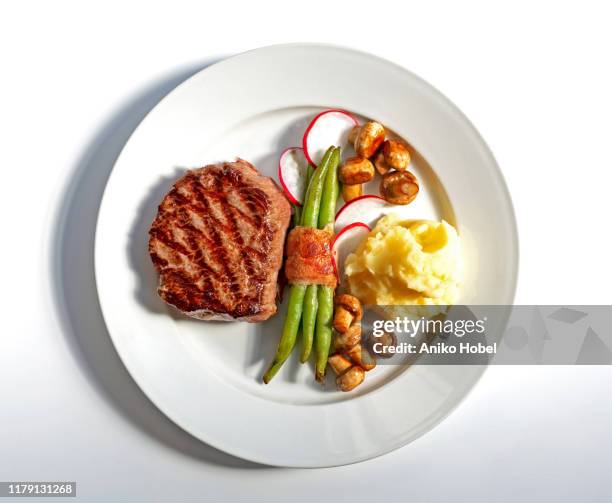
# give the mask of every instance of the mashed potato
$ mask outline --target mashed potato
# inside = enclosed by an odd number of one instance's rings
[[[439,222],[423,220],[401,220],[398,216],[391,214],[380,219],[378,223],[356,250],[348,256],[345,262],[345,271],[348,290],[366,305],[450,305],[456,301],[458,294],[460,255],[459,239],[455,229],[444,221]]]

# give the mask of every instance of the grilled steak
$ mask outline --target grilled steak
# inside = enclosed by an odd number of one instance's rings
[[[232,163],[223,163],[189,171],[175,183],[172,189],[164,198],[149,232],[149,254],[160,276],[158,293],[163,300],[191,317],[206,320],[239,320],[253,322],[264,320],[276,313],[277,279],[282,262],[284,241],[290,218],[291,208],[284,195],[272,179],[261,175],[250,163],[240,159]]]

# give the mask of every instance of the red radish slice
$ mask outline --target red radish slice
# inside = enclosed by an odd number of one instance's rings
[[[283,151],[279,160],[278,175],[280,183],[289,200],[295,205],[302,206],[303,197],[306,190],[307,170],[310,169],[309,164],[304,155],[303,149],[299,147],[290,147]]]
[[[362,222],[371,227],[373,227],[376,221],[383,215],[393,210],[398,205],[393,205],[387,202],[381,197],[373,195],[363,195],[351,201],[343,206],[338,212],[335,219],[335,229],[338,234],[346,227],[355,222]]]
[[[348,136],[353,127],[358,124],[357,119],[347,112],[339,109],[331,109],[320,113],[314,118],[306,130],[303,139],[303,145],[304,153],[309,162],[316,166],[321,160],[326,150],[331,146],[339,146],[344,147],[348,141]]]
[[[362,222],[353,222],[342,229],[335,237],[332,246],[332,253],[334,260],[334,266],[339,282],[343,271],[344,263],[348,254],[352,253],[362,241],[367,236],[371,229],[368,225]]]

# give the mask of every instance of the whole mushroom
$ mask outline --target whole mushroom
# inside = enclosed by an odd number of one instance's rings
[[[357,322],[351,325],[344,333],[336,333],[333,346],[336,351],[346,351],[361,342],[362,335],[361,324]]]
[[[351,361],[350,361],[341,354],[335,354],[328,357],[328,362],[335,374],[339,375],[349,369],[352,365]]]
[[[357,344],[348,350],[347,354],[352,361],[356,364],[362,367],[366,372],[371,370],[376,367],[376,360],[372,356],[361,344]]]
[[[358,366],[353,366],[342,374],[337,377],[336,382],[338,387],[341,391],[346,392],[350,391],[356,387],[364,381],[365,377],[365,373],[364,369]]]
[[[391,171],[382,176],[380,187],[381,196],[387,201],[392,204],[405,205],[413,201],[416,197],[419,191],[419,186],[415,176],[411,173],[407,171]]]
[[[402,142],[394,140],[386,140],[382,146],[382,152],[385,163],[391,168],[402,171],[407,169],[411,160],[409,150]]]
[[[383,126],[379,123],[371,121],[363,125],[358,131],[354,143],[354,147],[357,154],[362,157],[369,158],[373,156],[385,139],[385,131]]]
[[[359,322],[362,318],[363,313],[360,301],[352,295],[346,294],[340,294],[334,300],[335,308],[333,326],[335,330],[341,333],[345,333],[354,322]]]
[[[339,179],[343,184],[352,185],[361,184],[372,180],[375,175],[375,170],[371,161],[364,157],[356,156],[357,157],[352,157],[346,160],[339,170]]]

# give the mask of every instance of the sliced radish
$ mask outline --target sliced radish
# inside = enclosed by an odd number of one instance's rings
[[[381,197],[374,195],[363,195],[353,200],[341,207],[336,216],[335,221],[335,229],[338,234],[346,227],[355,222],[362,222],[368,226],[373,227],[377,220],[383,215],[396,209],[398,205],[393,205],[387,202]]]
[[[358,124],[357,119],[347,112],[339,109],[331,109],[320,113],[314,118],[306,130],[303,139],[303,144],[304,154],[310,163],[316,166],[321,160],[326,150],[331,146],[338,146],[343,147],[347,144],[349,134],[353,127]]]
[[[288,198],[295,205],[301,206],[306,188],[307,172],[310,168],[305,156],[302,148],[298,147],[290,147],[283,151],[279,160],[278,175],[280,183]]]
[[[332,246],[332,253],[334,260],[335,271],[339,281],[343,270],[345,260],[348,255],[355,250],[362,241],[367,236],[371,229],[368,225],[362,222],[353,222],[342,229],[335,237]]]

